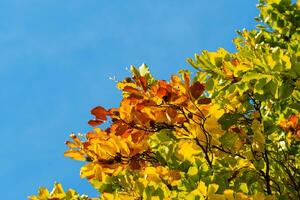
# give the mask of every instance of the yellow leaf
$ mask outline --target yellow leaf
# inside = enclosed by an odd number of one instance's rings
[[[224,130],[223,130],[221,125],[220,125],[215,117],[212,116],[207,118],[204,124],[204,126],[207,132],[208,132],[213,136],[212,139],[212,144],[214,145],[218,145],[219,143],[218,138],[224,134],[225,133]]]
[[[150,198],[152,199],[150,200],[160,200],[159,196],[154,196]]]
[[[95,173],[95,168],[94,170],[95,164],[93,163],[89,163],[81,167],[80,172],[80,177],[83,178],[87,177],[88,178],[93,177]]]
[[[103,193],[101,197],[101,199],[106,200],[114,200],[115,199],[113,194],[109,193]]]
[[[31,200],[45,200],[43,199],[39,199],[38,197],[34,196],[28,196],[28,199]],[[46,198],[46,200],[47,200],[47,199]]]
[[[42,187],[40,189],[39,187],[38,196],[39,197],[33,196],[29,197],[30,199],[31,200],[48,200],[50,198],[50,194],[48,190],[46,188]]]
[[[198,168],[196,167],[190,167],[187,173],[189,176],[194,176],[198,174]]]
[[[201,151],[199,146],[194,143],[190,141],[180,141],[179,145],[179,149],[177,153],[178,153],[179,158],[183,159],[184,160],[188,160],[192,162],[194,162],[194,158],[196,154],[197,156]]]
[[[116,141],[118,146],[119,146],[120,150],[120,152],[123,156],[128,157],[130,154],[130,150],[127,143],[119,138],[120,139]]]
[[[290,57],[287,55],[283,55],[282,57],[281,55],[281,60],[285,62],[286,69],[290,69],[291,68],[291,64]]]
[[[74,143],[75,142],[66,141],[66,145],[70,148],[78,148],[79,146]]]
[[[219,187],[219,185],[215,184],[210,184],[208,187],[208,195],[211,195],[216,193]]]
[[[228,189],[224,191],[224,194],[226,198],[226,200],[235,200],[234,195],[234,191],[232,190],[228,190]]]
[[[52,198],[58,198],[60,199],[65,197],[66,195],[63,189],[61,184],[59,183],[55,183],[54,187],[50,194]]]
[[[262,132],[263,129],[261,123],[257,120],[253,120],[252,125],[252,129],[254,133],[253,140],[254,145],[256,145],[258,149],[258,150],[262,151],[264,147],[265,141],[265,137],[263,133]]]
[[[158,182],[162,181],[161,180],[158,173],[157,174],[156,168],[152,167],[146,167],[143,173],[144,174],[144,178],[150,181]]]
[[[224,195],[220,194],[211,194],[213,195],[209,195],[207,199],[210,200],[226,200],[226,197]]]
[[[218,119],[224,114],[224,110],[220,108],[220,106],[214,102],[211,103],[213,103],[211,107],[209,108],[209,112],[211,116],[216,117],[214,118]]]
[[[265,200],[265,195],[261,193],[257,193],[253,195],[252,198],[254,200]]]
[[[64,156],[69,157],[75,160],[85,161],[86,159],[85,160],[85,155],[78,150],[67,150],[64,152]]]
[[[206,196],[207,194],[207,188],[204,182],[202,181],[201,180],[198,184],[198,187],[197,187],[200,192],[203,196]]]
[[[248,188],[247,183],[241,183],[240,187],[238,188],[242,189],[240,190],[247,194],[248,192]]]
[[[266,58],[268,65],[271,69],[273,69],[277,63],[275,62],[277,61],[274,61],[271,55],[267,55],[269,56],[266,56]]]

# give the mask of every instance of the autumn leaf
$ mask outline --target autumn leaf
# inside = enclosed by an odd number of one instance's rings
[[[168,80],[155,80],[145,64],[138,68],[131,66],[131,77],[117,83],[117,87],[122,91],[122,100],[117,108],[109,109],[99,106],[90,111],[96,117],[88,122],[93,126],[99,126],[110,118],[110,122],[105,129],[95,128],[85,134],[71,134],[72,141],[67,141],[68,150],[63,155],[84,162],[80,172],[81,178],[86,178],[101,195],[97,199],[226,199],[256,199],[299,199],[299,188],[296,181],[300,178],[299,159],[300,126],[299,121],[300,82],[299,59],[299,40],[298,21],[299,7],[289,1],[267,0],[260,2],[258,7],[261,12],[258,18],[259,26],[254,30],[242,30],[234,41],[237,50],[233,53],[221,48],[214,52],[204,51],[187,60],[196,69],[195,73],[184,69],[178,72],[182,77],[174,75]],[[41,188],[38,196],[31,200],[48,199],[70,199],[87,200],[87,197],[71,195],[75,192],[65,193],[61,186],[57,185],[53,193]]]
[[[139,76],[139,80],[144,91],[147,91],[147,79],[145,77],[141,76],[140,78]]]
[[[78,148],[79,146],[74,143],[75,142],[66,141],[65,144],[70,148]]]
[[[106,117],[109,113],[106,109],[101,106],[98,106],[96,107],[91,110],[91,114],[95,116],[97,118],[95,119],[99,119],[105,121],[108,119]]]
[[[92,119],[94,120],[90,120],[89,119],[88,124],[92,126],[97,126],[102,124],[103,122],[104,124],[104,121],[97,119]]]
[[[198,100],[197,103],[200,104],[210,104],[211,103],[211,99],[209,98],[202,98]]]
[[[291,115],[291,118],[290,116],[289,120],[292,124],[293,127],[296,127],[298,123],[298,117],[295,115]]]
[[[133,94],[138,94],[141,92],[139,90],[130,86],[125,86],[123,89],[124,92],[127,92]]]
[[[85,161],[86,160],[85,155],[78,150],[66,150],[64,154],[64,156],[69,157],[75,160]]]
[[[198,99],[203,93],[205,89],[204,85],[199,82],[195,82],[190,88],[190,90],[191,94],[194,99]]]
[[[163,98],[163,97],[167,96],[168,92],[165,88],[160,87],[157,91],[157,95],[159,98]]]

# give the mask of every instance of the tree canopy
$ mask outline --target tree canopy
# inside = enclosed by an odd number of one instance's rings
[[[46,188],[40,188],[37,196],[29,196],[30,200],[64,199],[62,200],[111,199],[221,199],[227,200],[240,199],[300,199],[300,42],[300,1],[293,3],[289,0],[260,0],[258,7],[260,14],[256,19],[258,25],[256,29],[238,31],[238,36],[233,40],[237,51],[233,53],[221,48],[214,52],[204,51],[187,60],[195,71],[182,70],[171,76],[169,81],[154,79],[147,66],[131,67],[132,76],[117,83],[117,88],[122,90],[123,97],[118,108],[106,108],[99,106],[92,109],[91,113],[94,117],[88,123],[95,128],[83,135],[70,134],[71,140],[66,142],[68,148],[63,155],[84,162],[79,175],[89,180],[92,186],[99,191],[99,197],[92,198],[78,194],[72,189],[65,192],[60,184],[56,183],[51,193]],[[109,128],[101,128],[102,123],[109,123]]]

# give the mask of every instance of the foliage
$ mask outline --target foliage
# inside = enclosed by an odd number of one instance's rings
[[[116,86],[124,92],[119,108],[106,109],[99,106],[90,111],[95,118],[88,123],[95,128],[84,136],[71,135],[71,141],[65,142],[70,149],[65,152],[65,156],[85,162],[80,171],[80,176],[87,179],[101,194],[100,199],[271,199],[300,199],[300,102],[300,1],[294,5],[288,0],[261,0],[258,6],[260,13],[257,29],[238,31],[239,36],[233,40],[238,51],[231,53],[222,48],[214,52],[204,51],[187,60],[196,70],[196,74],[183,70],[171,77],[170,81],[156,80],[151,74],[147,66],[143,65],[139,68],[131,67],[132,77],[119,82]],[[85,199],[70,191],[58,197],[55,192],[50,193],[45,189],[40,189],[39,195],[30,199]],[[103,129],[97,127],[107,121],[111,122],[109,128]],[[61,186],[56,184],[54,191]]]
[[[45,188],[40,188],[38,192],[38,196],[30,196],[29,199],[32,200],[96,200],[96,198],[89,198],[85,195],[81,195],[77,194],[77,192],[72,189],[69,189],[66,193],[62,187],[62,185],[58,183],[55,183],[54,186],[53,190],[50,192]]]

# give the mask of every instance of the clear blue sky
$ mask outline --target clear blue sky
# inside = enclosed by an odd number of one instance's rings
[[[109,107],[119,106],[120,93],[115,87],[115,83],[108,78],[113,75],[120,80],[129,75],[124,67],[147,63],[156,77],[166,79],[181,68],[192,69],[184,60],[205,49],[216,50],[219,46],[234,51],[231,41],[236,35],[235,30],[246,28],[253,28],[255,23],[253,19],[258,13],[255,0],[213,0],[209,1],[189,0],[67,0],[1,0],[0,5],[0,132],[1,136],[0,155],[0,189],[1,199],[14,200],[26,199],[29,194],[36,194],[39,186],[51,187],[55,181],[62,182],[65,188],[71,187],[82,193],[86,193],[92,196],[96,193],[86,180],[79,179],[79,169],[82,163],[63,157],[63,153],[66,148],[64,144],[71,132],[85,132],[90,129],[86,122],[91,118],[89,110],[98,105]]]

